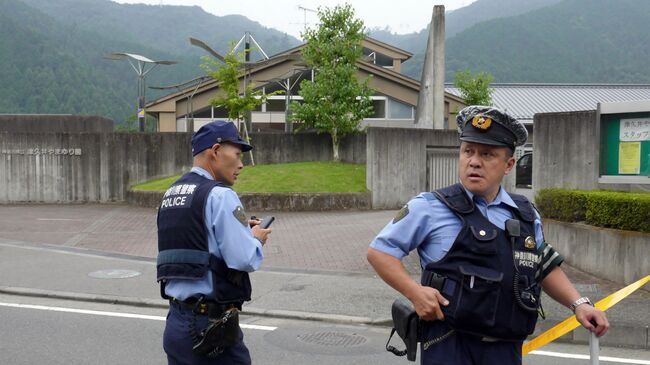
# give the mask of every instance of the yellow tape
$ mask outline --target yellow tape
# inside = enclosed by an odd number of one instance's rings
[[[532,340],[524,344],[522,348],[522,353],[524,356],[530,352],[547,344],[564,335],[578,327],[580,324],[574,315],[548,330]],[[650,281],[650,275],[649,275],[633,283],[598,301],[595,305],[595,307],[603,311],[605,311],[613,306]]]

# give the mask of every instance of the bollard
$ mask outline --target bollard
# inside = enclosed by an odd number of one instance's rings
[[[599,340],[595,333],[591,332],[590,333],[589,339],[590,353],[590,365],[598,365],[599,363]]]

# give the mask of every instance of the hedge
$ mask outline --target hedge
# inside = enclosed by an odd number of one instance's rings
[[[553,188],[540,190],[537,195],[535,201],[543,217],[570,222],[584,222],[591,225],[626,230],[645,232],[650,232],[650,193],[636,193],[605,191],[595,191],[573,190]]]

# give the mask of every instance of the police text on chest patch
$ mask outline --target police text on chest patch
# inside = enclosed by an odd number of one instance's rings
[[[522,251],[514,251],[513,254],[515,262],[518,267],[524,267],[528,268],[535,269],[537,265],[541,262],[541,257],[537,253]]]

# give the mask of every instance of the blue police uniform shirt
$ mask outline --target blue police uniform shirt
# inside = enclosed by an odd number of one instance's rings
[[[207,229],[208,247],[210,253],[224,260],[228,267],[240,271],[250,272],[258,270],[263,260],[262,246],[260,241],[252,235],[252,229],[247,225],[243,226],[233,213],[237,207],[242,206],[240,199],[232,189],[216,186],[210,192],[207,198],[205,209],[205,222]],[[167,295],[181,300],[202,294],[209,298],[214,299],[213,292],[213,278],[210,271],[200,280],[169,280],[165,289]],[[211,180],[215,179],[205,170],[199,167],[193,167],[191,171]]]
[[[370,245],[372,248],[400,259],[408,255],[410,251],[417,249],[422,267],[431,262],[435,262],[443,258],[450,249],[462,227],[462,222],[454,213],[431,193],[422,193],[407,202],[409,213],[396,223],[392,221],[383,228]],[[513,214],[506,206],[517,207],[513,200],[504,189],[501,188],[494,201],[488,204],[483,198],[475,195],[466,189],[465,190],[482,214],[493,224],[500,228],[505,230],[505,221],[513,218]],[[534,222],[536,243],[538,248],[543,244],[543,234],[540,216],[535,211],[536,217]]]

